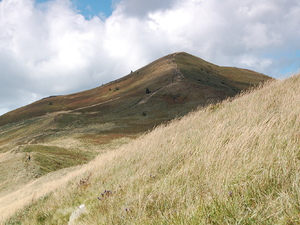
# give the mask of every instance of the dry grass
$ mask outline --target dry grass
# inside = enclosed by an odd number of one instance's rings
[[[80,204],[85,204],[87,212],[77,219],[76,224],[299,224],[300,197],[300,161],[300,115],[300,75],[283,81],[273,82],[257,91],[246,94],[232,101],[227,101],[217,106],[212,106],[190,114],[181,119],[160,127],[120,148],[101,155],[89,164],[63,178],[64,183],[45,177],[44,189],[40,189],[32,184],[27,190],[31,190],[30,198],[24,198],[20,204],[29,206],[15,215],[5,224],[67,224],[71,214]],[[78,185],[79,180],[92,174],[87,185]],[[31,201],[33,195],[45,197],[37,201]],[[8,212],[1,211],[0,215],[5,219]]]

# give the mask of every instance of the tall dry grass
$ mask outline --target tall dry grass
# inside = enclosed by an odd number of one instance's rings
[[[300,76],[295,76],[283,81],[273,82],[260,89],[231,100],[200,110],[164,126],[160,126],[151,132],[119,149],[105,153],[88,166],[81,174],[66,185],[61,186],[39,201],[31,203],[25,210],[21,211],[9,220],[6,224],[67,224],[70,216],[80,204],[85,204],[87,212],[76,220],[76,224],[300,224],[300,181]],[[82,185],[78,185],[79,179],[91,173],[89,181]]]

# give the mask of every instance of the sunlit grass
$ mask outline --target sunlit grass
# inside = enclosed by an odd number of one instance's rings
[[[68,183],[61,186],[40,200],[31,203],[25,210],[14,215],[6,224],[67,224],[71,215],[79,205],[85,204],[87,211],[76,220],[76,224],[299,224],[300,197],[300,165],[299,139],[300,121],[300,76],[296,76],[284,81],[273,82],[257,91],[245,94],[234,100],[226,101],[218,105],[205,108],[166,125],[158,127],[152,131],[120,148],[109,151],[99,156]],[[81,185],[79,180],[89,177],[88,182]]]

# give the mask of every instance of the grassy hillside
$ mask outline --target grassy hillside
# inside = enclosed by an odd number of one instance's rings
[[[63,137],[67,139],[71,137],[83,141],[89,139],[93,142],[103,143],[122,137],[134,137],[162,123],[185,115],[191,111],[212,103],[216,103],[229,97],[233,97],[240,92],[271,79],[270,77],[251,71],[235,68],[221,67],[207,62],[199,58],[186,53],[182,52],[165,56],[120,79],[90,90],[69,95],[48,97],[0,116],[0,151],[5,152],[29,144],[47,145],[59,138]]]
[[[0,116],[0,197],[10,195],[49,173],[56,171],[58,176],[62,170],[89,162],[95,157],[129,142],[138,137],[143,133],[162,123],[182,116],[199,107],[203,107],[211,103],[216,103],[228,97],[232,97],[240,92],[272,78],[261,74],[236,68],[220,67],[207,62],[199,58],[186,53],[181,52],[165,56],[117,80],[90,90],[63,96],[54,96],[42,99],[38,101]],[[27,161],[30,155],[31,160]]]
[[[86,123],[82,125],[100,123],[96,120],[114,122],[121,120],[125,117],[130,118],[130,121],[140,120],[142,125],[146,127],[143,131],[158,124],[162,121],[169,120],[184,115],[199,106],[202,106],[234,96],[241,91],[272,78],[252,71],[243,70],[236,68],[220,67],[209,63],[199,58],[186,53],[181,52],[168,55],[159,59],[132,73],[117,80],[90,90],[63,96],[54,96],[42,99],[31,104],[12,111],[0,116],[0,126],[5,124],[34,118],[52,113],[54,117],[63,118],[65,125],[70,126],[69,117],[80,122],[82,117]],[[144,111],[148,117],[142,117]],[[137,127],[136,123],[131,127]],[[158,121],[153,122],[155,117]]]
[[[27,196],[16,193],[0,198],[0,214],[4,220],[13,211],[24,205],[28,206],[8,219],[6,224],[69,224],[120,224],[299,224],[300,197],[300,156],[299,146],[300,142],[300,74],[284,81],[274,81],[258,90],[228,101],[207,107],[167,124],[156,128],[151,132],[121,147],[101,154],[90,163],[63,176],[56,171],[38,179],[35,184],[29,184],[26,189]],[[39,189],[38,183],[43,181],[43,189]],[[18,202],[8,202],[8,199],[18,199]],[[56,177],[56,184],[50,181]],[[78,218],[72,221],[76,217],[74,212],[77,212]],[[84,208],[77,208],[84,203]]]

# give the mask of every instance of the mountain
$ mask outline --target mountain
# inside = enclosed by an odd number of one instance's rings
[[[93,89],[69,95],[55,96],[48,97],[0,116],[0,152],[6,153],[6,159],[2,161],[2,172],[0,167],[0,176],[7,177],[13,176],[17,178],[6,187],[5,182],[0,185],[0,191],[11,191],[24,183],[53,171],[86,163],[102,152],[120,145],[138,137],[143,133],[152,129],[160,124],[185,115],[198,108],[219,102],[227,98],[232,97],[243,91],[272,79],[266,75],[243,69],[228,67],[222,67],[212,64],[192,55],[181,52],[165,56],[119,79]],[[25,157],[32,157],[30,164],[23,164]],[[9,168],[19,166],[19,170],[14,170],[14,175]],[[25,169],[27,173],[21,173]]]
[[[36,179],[13,192],[0,197],[0,218],[6,224],[143,224],[290,224],[299,224],[300,160],[300,106],[300,74],[285,80],[269,82],[260,88],[245,93],[233,99],[199,109],[181,118],[160,126],[140,137],[114,149],[108,149],[88,164],[79,167],[56,171]],[[60,139],[57,143],[61,144],[65,139]],[[16,157],[21,153],[16,153],[12,156]],[[10,176],[10,183],[15,180]],[[13,216],[6,220],[13,212]],[[22,210],[16,211],[24,206]]]
[[[152,126],[171,119],[182,116],[198,107],[218,102],[227,98],[234,96],[243,90],[247,89],[272,78],[249,70],[227,67],[221,67],[207,62],[201,59],[183,52],[179,52],[163,57],[136,71],[122,78],[96,88],[78,93],[68,95],[48,97],[21,108],[12,111],[0,117],[0,125],[24,120],[46,115],[51,116],[58,121],[63,122],[65,126],[71,126],[76,121],[76,125],[83,124],[84,126],[88,123],[95,123],[95,120],[117,123],[117,128],[123,127],[126,122],[126,127],[131,126],[143,126],[137,130],[145,130]],[[70,123],[66,122],[70,119]]]

